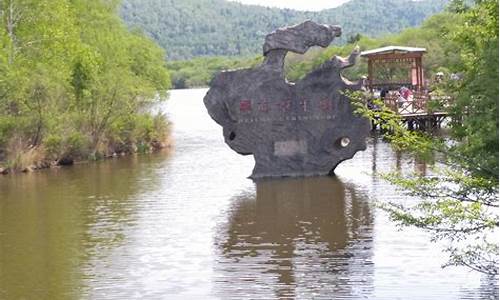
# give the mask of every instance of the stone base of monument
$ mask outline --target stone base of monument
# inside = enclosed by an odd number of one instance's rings
[[[354,156],[355,152],[366,149],[365,140],[371,130],[369,121],[354,114],[348,98],[341,92],[347,90],[359,90],[362,83],[351,83],[340,76],[341,70],[354,64],[359,53],[358,48],[347,58],[334,57],[296,83],[287,82],[282,69],[287,50],[303,53],[311,46],[316,45],[327,47],[335,36],[340,36],[340,28],[336,26],[319,25],[310,21],[301,24],[276,31],[267,36],[264,46],[265,61],[255,68],[221,72],[215,76],[204,99],[205,106],[213,119],[222,126],[225,142],[235,151],[244,155],[254,155],[255,165],[251,178],[295,176],[311,176],[332,174],[339,163]]]
[[[266,177],[292,177],[333,175],[335,169],[340,162],[353,157],[356,152],[366,148],[366,144],[355,137],[351,136],[349,130],[327,130],[318,136],[314,136],[314,134],[300,136],[290,139],[278,141],[259,147],[255,159],[256,163],[253,171],[251,177],[255,179]],[[369,123],[366,128],[369,130]]]

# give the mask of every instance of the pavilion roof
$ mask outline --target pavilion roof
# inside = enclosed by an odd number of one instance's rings
[[[427,52],[425,48],[410,47],[400,46],[385,46],[387,47],[383,47],[365,51],[364,50],[361,54],[362,57],[369,56],[373,56],[385,54],[403,54],[418,53],[422,53]]]

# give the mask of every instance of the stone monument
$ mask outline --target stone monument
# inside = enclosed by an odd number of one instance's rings
[[[327,47],[335,38],[342,34],[339,26],[320,25],[310,20],[297,25],[276,30],[266,36],[263,48],[264,60],[262,64],[253,68],[219,72],[214,78],[204,99],[204,103],[211,117],[222,126],[225,141],[231,149],[242,155],[254,155],[255,165],[251,178],[294,176],[308,176],[333,174],[334,170],[340,162],[353,157],[356,152],[366,148],[365,140],[370,130],[370,124],[368,120],[354,114],[349,100],[341,91],[346,90],[360,90],[363,82],[352,83],[340,76],[342,70],[355,64],[356,59],[359,55],[359,49],[355,49],[347,59],[335,56],[297,82],[293,83],[287,81],[284,72],[284,60],[288,51],[303,54],[312,46]]]

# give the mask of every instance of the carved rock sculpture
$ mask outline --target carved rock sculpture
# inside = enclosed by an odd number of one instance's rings
[[[215,76],[204,99],[205,105],[211,117],[222,126],[225,142],[236,152],[245,155],[254,155],[256,163],[251,178],[291,176],[307,176],[332,174],[339,163],[354,156],[355,152],[366,149],[365,140],[369,133],[370,127],[369,121],[354,114],[348,98],[342,94],[343,90],[360,90],[362,82],[352,83],[343,78],[340,73],[343,69],[353,65],[359,53],[358,48],[346,59],[335,56],[297,82],[291,83],[286,81],[283,66],[287,52],[305,53],[311,46],[327,47],[334,38],[340,36],[341,31],[339,26],[319,25],[309,20],[296,26],[280,29],[266,36],[264,47],[264,63],[254,68],[220,72]]]

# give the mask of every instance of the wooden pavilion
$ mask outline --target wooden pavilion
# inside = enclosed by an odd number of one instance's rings
[[[441,102],[445,107],[447,102],[449,102],[449,97],[433,97],[428,93],[425,81],[422,60],[423,56],[426,52],[426,48],[421,48],[398,46],[388,46],[362,52],[361,57],[366,58],[368,63],[368,74],[367,87],[374,95],[376,91],[384,91],[382,98],[386,106],[390,108],[401,116],[402,121],[406,123],[410,129],[418,128],[425,129],[429,129],[439,127],[448,114],[443,110],[431,109],[428,104],[430,99]],[[398,91],[401,87],[405,87],[411,90],[411,96],[407,98],[403,98]]]
[[[397,89],[403,85],[415,91],[419,91],[423,89],[425,83],[422,64],[422,58],[427,49],[421,48],[398,46],[388,46],[362,52],[360,56],[368,59],[368,86],[371,91],[375,89]]]

